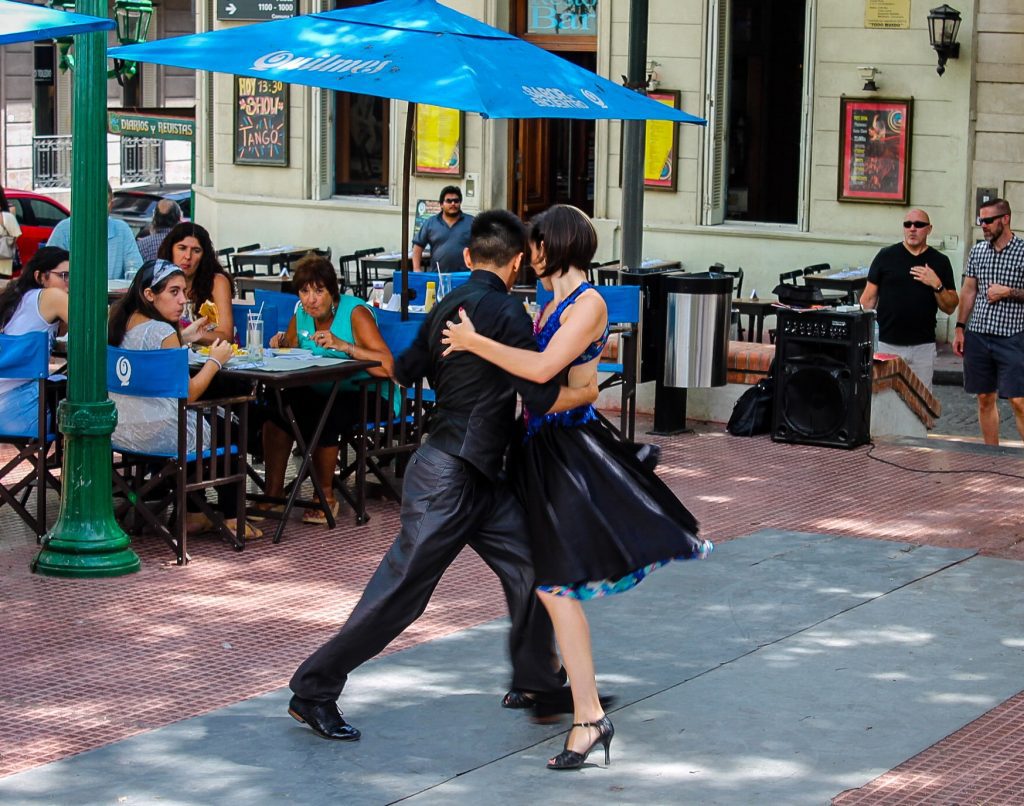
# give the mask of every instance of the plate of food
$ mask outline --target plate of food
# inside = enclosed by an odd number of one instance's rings
[[[309,358],[313,356],[312,350],[304,348],[280,347],[269,350],[272,355],[287,358]]]
[[[248,352],[246,349],[240,348],[237,344],[232,344],[232,356],[247,356]],[[201,346],[196,348],[196,352],[201,355],[209,355],[210,351],[210,346]]]

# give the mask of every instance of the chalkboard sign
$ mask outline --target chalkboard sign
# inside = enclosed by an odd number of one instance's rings
[[[289,133],[288,108],[288,86],[285,82],[256,78],[235,76],[236,98],[234,136],[234,164],[288,166],[288,137]]]

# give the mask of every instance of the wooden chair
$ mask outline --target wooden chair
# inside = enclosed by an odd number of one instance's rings
[[[231,257],[233,274],[245,276],[254,276],[256,272],[255,264],[247,264],[243,256],[241,259],[237,253],[246,252],[256,250],[262,248],[260,243],[254,243],[238,247],[235,252]],[[251,265],[252,269],[246,269],[245,265]]]
[[[805,275],[803,268],[790,271],[780,273],[779,278],[779,284],[799,285],[798,280],[801,280]]]
[[[216,251],[216,254],[218,261],[223,268],[230,271],[232,269],[231,256],[236,250],[230,246]]]
[[[355,296],[365,299],[366,293],[360,273],[359,266],[359,260],[355,253],[339,256],[338,265],[339,288],[343,294],[350,289]]]
[[[36,387],[37,405],[33,422],[19,424],[8,417],[0,418],[0,443],[13,446],[17,453],[0,468],[0,507],[6,504],[40,537],[46,532],[46,492],[49,487],[60,493],[61,485],[53,471],[60,467],[61,444],[53,417],[58,397],[64,390],[64,376],[49,376],[49,336],[44,332],[33,332],[22,335],[0,335],[0,379],[23,381]],[[34,513],[28,509],[28,497],[34,487],[36,494]],[[28,465],[28,472],[22,475],[22,465]]]
[[[177,411],[177,447],[172,453],[141,453],[118,446],[115,439],[111,448],[118,457],[113,466],[114,495],[120,500],[114,512],[122,520],[132,514],[130,526],[135,527],[144,523],[154,530],[174,551],[179,566],[188,563],[186,511],[187,501],[191,500],[212,523],[221,537],[239,552],[244,548],[248,405],[254,398],[250,395],[188,402],[188,349],[126,350],[107,346],[107,387],[109,392],[135,397],[175,399]],[[207,490],[227,485],[236,485],[236,527],[234,531],[228,528],[222,515],[211,507],[206,498]],[[190,413],[195,413],[197,423],[195,448],[188,444],[187,424]],[[203,421],[209,425],[209,444],[205,440]],[[166,524],[162,516],[169,512]]]
[[[742,267],[739,267],[734,271],[727,270],[722,263],[716,263],[709,267],[709,271],[717,272],[723,274],[733,277],[733,284],[734,298],[738,299],[742,298],[742,289],[744,274]],[[736,326],[737,340],[743,340],[744,336],[744,332],[739,311],[734,308],[731,312],[731,324]]]

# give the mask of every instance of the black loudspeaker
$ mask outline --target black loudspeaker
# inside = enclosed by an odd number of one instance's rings
[[[847,448],[853,448],[869,442],[872,381],[872,361],[873,313],[860,311],[842,312],[828,310],[799,312],[779,310],[776,346],[776,388],[772,435],[773,441]]]

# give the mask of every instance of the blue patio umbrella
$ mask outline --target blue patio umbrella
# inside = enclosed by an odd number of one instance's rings
[[[486,118],[548,118],[662,120],[701,124],[706,121],[649,99],[516,37],[431,0],[385,0],[365,6],[343,9],[111,49],[112,58],[236,74],[475,112]],[[408,245],[408,203],[412,140],[411,127],[406,136],[402,202],[402,243]],[[409,126],[416,115],[410,107]]]
[[[115,27],[114,21],[108,18],[101,18],[61,11],[25,3],[0,0],[0,44],[6,44],[55,38],[111,29]]]

